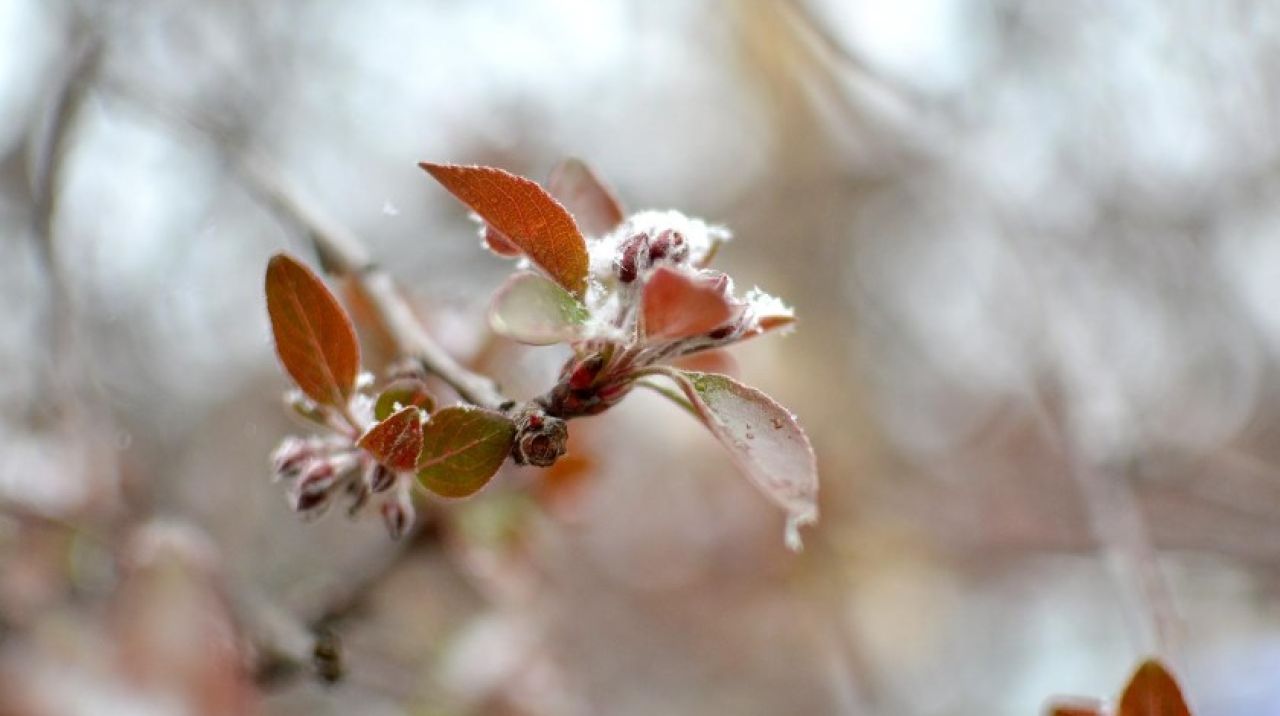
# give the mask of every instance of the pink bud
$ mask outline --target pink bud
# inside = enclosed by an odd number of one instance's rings
[[[636,279],[641,268],[639,264],[641,249],[646,247],[648,239],[646,234],[640,233],[632,236],[622,243],[620,249],[619,258],[615,260],[615,269],[622,283],[631,283]]]
[[[331,461],[324,460],[314,460],[306,465],[294,489],[294,510],[301,512],[308,512],[324,505],[330,498],[331,489],[335,484],[337,471]]]
[[[310,441],[292,436],[285,439],[272,455],[273,469],[277,477],[291,478],[296,476],[308,461],[317,456],[318,450],[316,445]]]
[[[394,486],[397,479],[397,474],[382,464],[375,462],[366,474],[366,482],[371,492],[376,493],[384,492]]]
[[[385,524],[392,539],[398,540],[406,534],[414,518],[414,509],[407,491],[402,491],[396,498],[385,501],[382,505],[380,510]]]

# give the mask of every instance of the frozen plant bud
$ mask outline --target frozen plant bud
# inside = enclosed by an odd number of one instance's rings
[[[539,408],[533,407],[523,413],[516,418],[517,435],[511,454],[517,464],[526,464],[541,467],[550,467],[566,451],[568,434],[567,427],[564,420],[547,414]]]
[[[398,540],[406,534],[414,519],[415,513],[408,490],[398,490],[394,497],[383,502],[380,509],[385,524],[392,539]]]
[[[384,492],[395,485],[397,477],[395,473],[380,463],[375,462],[371,466],[366,475],[366,482],[370,491],[374,493],[379,493]]]
[[[272,456],[273,469],[276,479],[285,478],[292,478],[298,475],[306,463],[319,456],[320,446],[314,441],[291,436],[282,441]]]

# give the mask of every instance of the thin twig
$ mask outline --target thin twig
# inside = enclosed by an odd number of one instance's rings
[[[446,381],[464,400],[484,408],[497,409],[508,401],[491,380],[465,368],[452,357],[426,332],[391,276],[372,261],[362,243],[352,232],[324,216],[288,185],[279,172],[258,157],[249,157],[240,162],[238,168],[247,185],[284,217],[304,231],[312,243],[325,270],[336,277],[352,279],[363,297],[374,310],[381,327],[391,338],[398,354],[419,362],[424,369]]]

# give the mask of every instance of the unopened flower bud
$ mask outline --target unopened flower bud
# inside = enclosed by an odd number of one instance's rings
[[[305,464],[317,456],[319,452],[319,446],[312,441],[290,436],[283,441],[272,455],[273,469],[276,479],[296,477]]]
[[[649,263],[653,264],[660,260],[665,259],[677,264],[682,263],[687,259],[689,254],[688,244],[681,232],[671,229],[665,229],[654,239],[650,242],[649,251]]]
[[[623,242],[619,250],[619,257],[615,261],[614,267],[621,283],[631,283],[637,278],[639,271],[642,267],[638,263],[641,257],[641,252],[646,246],[648,238],[646,234],[640,233],[632,236]]]
[[[385,524],[392,539],[398,540],[404,536],[413,522],[415,513],[408,491],[404,490],[398,493],[394,499],[389,499],[382,503],[380,510]]]
[[[517,438],[512,450],[512,457],[519,464],[526,464],[542,467],[550,467],[566,451],[568,434],[566,422],[562,419],[548,415],[534,408],[517,418]]]
[[[366,474],[366,483],[370,491],[374,493],[382,493],[394,486],[397,479],[396,473],[380,463],[374,462]]]

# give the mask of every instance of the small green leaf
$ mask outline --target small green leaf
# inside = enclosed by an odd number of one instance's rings
[[[816,458],[808,437],[790,412],[763,393],[723,375],[685,371],[664,367],[659,371],[676,382],[714,436],[727,448],[738,467],[763,493],[787,512],[786,543],[793,550],[800,549],[799,527],[816,521],[818,481]]]
[[[409,405],[371,427],[359,440],[357,445],[371,454],[382,464],[394,470],[409,470],[414,469],[423,445],[423,430],[421,422],[421,414],[418,408]]]
[[[384,388],[377,398],[374,407],[374,415],[377,420],[384,420],[390,415],[401,408],[411,406],[416,407],[428,413],[433,412],[435,405],[434,397],[429,392],[425,383],[415,378],[401,378],[393,381]]]
[[[579,301],[558,285],[545,277],[531,273],[521,273],[511,276],[494,295],[489,312],[489,322],[495,332],[523,343],[534,345],[549,345],[572,340],[578,337],[589,315],[587,310]]]
[[[516,427],[510,419],[493,411],[469,407],[454,406],[441,409],[434,414],[424,428],[424,440],[418,464],[418,479],[426,489],[445,497],[465,497],[475,493],[487,484],[509,455],[516,435]]]

